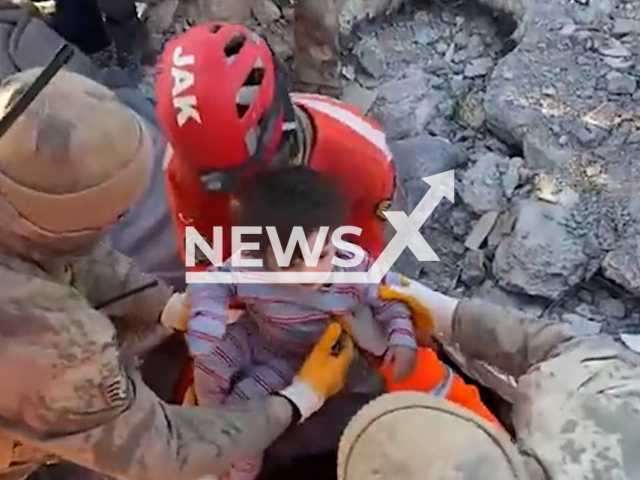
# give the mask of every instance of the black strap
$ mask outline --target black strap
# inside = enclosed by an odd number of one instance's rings
[[[60,47],[50,62],[45,67],[34,81],[23,93],[17,101],[13,104],[5,115],[0,120],[0,137],[2,137],[25,111],[28,107],[48,84],[61,68],[66,65],[73,55],[74,51],[70,44],[66,43]]]
[[[94,306],[94,309],[99,310],[118,302],[121,301],[155,287],[159,285],[159,280],[152,280],[138,287],[134,288],[130,290],[117,295],[113,297]]]

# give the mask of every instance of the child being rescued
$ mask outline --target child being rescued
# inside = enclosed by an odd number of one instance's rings
[[[383,376],[388,390],[406,389],[428,391],[441,395],[475,410],[486,418],[495,419],[481,402],[476,389],[465,384],[439,361],[432,350],[418,347],[409,308],[403,302],[383,300],[378,295],[379,284],[348,284],[331,282],[331,274],[337,272],[367,272],[374,261],[367,255],[354,267],[337,266],[333,259],[354,260],[354,252],[338,249],[331,240],[333,232],[344,224],[349,207],[338,187],[322,173],[305,167],[285,167],[262,171],[251,176],[237,194],[237,226],[260,227],[262,233],[251,236],[258,249],[252,252],[245,251],[242,256],[259,260],[262,266],[240,267],[232,264],[232,257],[215,271],[247,274],[263,272],[314,272],[318,278],[312,283],[214,283],[190,285],[191,308],[187,333],[188,346],[195,362],[194,385],[199,405],[229,404],[269,395],[289,385],[302,363],[322,334],[331,318],[342,320],[362,353]],[[302,228],[310,252],[318,252],[316,266],[306,259],[300,243],[296,243],[288,265],[279,264],[266,227],[272,227],[279,241],[278,252],[286,251],[294,230]],[[257,457],[234,463],[227,480],[253,480],[261,470],[261,458]],[[240,300],[244,305],[248,315],[240,319],[232,329],[227,329],[229,303]],[[451,398],[452,386],[457,393]]]

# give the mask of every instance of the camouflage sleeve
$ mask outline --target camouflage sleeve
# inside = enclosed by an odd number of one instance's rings
[[[172,332],[161,325],[159,321],[162,312],[171,294],[171,289],[162,283],[113,303],[101,309],[112,321],[116,325],[120,341],[133,351],[148,349],[168,337]],[[148,284],[153,278],[141,272],[131,259],[105,245],[99,245],[92,254],[77,265],[74,272],[74,282],[94,307],[98,306],[116,297]]]
[[[485,362],[516,378],[528,371],[531,367],[547,358],[560,345],[575,337],[568,326],[545,322],[516,310],[500,307],[478,299],[467,299],[460,302],[454,314],[452,337],[452,342],[457,343],[465,356]]]
[[[291,408],[287,401],[277,396],[234,407],[211,409],[171,406],[160,401],[133,371],[122,364],[112,324],[105,316],[91,308],[77,292],[65,286],[46,283],[46,290],[38,288],[37,301],[30,297],[23,303],[33,308],[21,312],[13,327],[3,329],[12,335],[12,347],[0,353],[0,379],[7,379],[0,404],[0,417],[13,421],[11,429],[23,443],[58,455],[67,460],[114,477],[129,480],[189,480],[225,473],[233,459],[262,451],[290,424]],[[8,381],[10,374],[31,380],[27,382]],[[37,285],[33,281],[28,287],[31,293]]]
[[[494,306],[479,300],[462,300],[454,316],[453,339],[465,354],[487,362],[517,377],[517,390],[512,417],[517,439],[533,478],[547,478],[557,480],[580,478],[640,478],[640,462],[633,460],[631,452],[635,451],[640,440],[640,412],[637,407],[637,400],[640,396],[640,356],[620,345],[606,335],[576,336],[566,326],[542,321],[515,311]]]

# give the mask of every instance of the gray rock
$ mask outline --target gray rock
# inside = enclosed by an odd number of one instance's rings
[[[359,61],[360,65],[367,73],[376,78],[382,77],[386,70],[386,63],[384,55],[376,39],[365,37],[355,46],[354,53]]]
[[[509,162],[506,170],[502,178],[502,184],[505,197],[509,199],[512,197],[515,190],[520,183],[520,170],[524,165],[524,160],[520,157],[512,157]]]
[[[624,18],[616,18],[613,25],[612,34],[618,36],[623,36],[632,33],[640,33],[640,21],[632,19]]]
[[[453,40],[455,45],[458,47],[464,47],[468,44],[470,40],[470,36],[468,30],[464,29],[463,29],[455,35]]]
[[[635,295],[640,297],[640,237],[634,235],[622,241],[613,251],[611,251],[605,256],[601,264],[602,270],[604,276],[620,285]]]
[[[481,285],[485,278],[486,277],[485,256],[483,252],[478,250],[468,250],[465,255],[461,275],[461,281],[468,286],[473,287]]]
[[[481,36],[476,34],[471,36],[466,46],[466,50],[468,58],[473,59],[480,57],[484,53],[485,49],[484,43]]]
[[[606,57],[602,59],[607,65],[614,69],[619,70],[627,70],[633,66],[633,60],[626,58]]]
[[[398,176],[405,187],[407,198],[408,208],[412,211],[430,187],[424,182],[422,178],[462,167],[468,161],[465,151],[458,146],[451,144],[448,140],[426,134],[419,136],[398,141],[389,142],[389,146],[393,154]]]
[[[622,73],[617,71],[611,71],[606,75],[607,85],[607,90],[613,94],[633,94],[637,88],[637,83],[636,78],[631,75]]]
[[[371,113],[372,117],[379,121],[389,139],[399,139],[415,135],[423,131],[427,123],[436,115],[438,103],[446,97],[444,91],[428,88],[428,75],[422,72],[413,73],[406,78],[385,83],[379,89],[377,99],[372,108]]]
[[[605,56],[610,57],[615,57],[619,58],[624,57],[630,57],[631,53],[628,48],[616,39],[608,39],[608,41],[601,44],[597,48],[599,53]]]
[[[602,325],[597,322],[592,321],[586,318],[576,314],[567,313],[562,316],[562,320],[570,325],[573,330],[575,334],[582,336],[597,334],[601,331]]]
[[[513,233],[501,242],[496,251],[492,268],[499,285],[506,289],[552,299],[557,299],[570,288],[583,280],[589,260],[584,251],[582,240],[571,235],[563,225],[569,206],[578,199],[572,199],[556,205],[534,200],[524,200],[518,206],[518,219]]]
[[[499,212],[495,211],[491,211],[484,214],[475,224],[471,232],[468,236],[465,242],[465,246],[471,250],[479,250],[481,245],[493,230],[498,218]]]
[[[490,57],[483,57],[472,60],[468,63],[464,70],[464,75],[468,78],[472,78],[484,76],[488,74],[492,69],[494,65],[494,60]]]
[[[354,82],[346,86],[343,91],[342,98],[343,101],[358,108],[363,115],[366,115],[377,98],[378,93],[376,90],[372,90],[361,87],[359,84]]]
[[[585,289],[579,291],[577,295],[577,299],[583,302],[590,303],[594,302],[593,301],[593,295],[587,290],[583,290]]]
[[[617,299],[611,298],[607,298],[598,302],[597,307],[601,314],[606,317],[618,319],[621,319],[625,317],[626,311],[625,306],[623,302]]]
[[[481,156],[472,167],[462,174],[462,184],[460,192],[461,196],[470,209],[479,214],[481,214],[491,211],[500,211],[505,207],[506,203],[503,192],[501,171],[505,168],[509,161],[509,159],[491,152]]]

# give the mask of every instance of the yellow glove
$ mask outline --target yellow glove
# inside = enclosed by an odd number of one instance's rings
[[[350,363],[353,357],[354,346],[350,336],[346,334],[338,323],[332,321],[304,363],[291,385],[279,393],[287,398],[300,410],[301,422],[317,411],[323,404],[326,399],[340,391],[344,385]]]
[[[174,293],[170,298],[161,314],[160,321],[165,327],[173,329],[177,331],[184,332],[187,330],[187,326],[190,308],[190,301],[188,293]]]
[[[412,316],[412,321],[416,332],[416,336],[420,344],[428,346],[431,342],[431,337],[435,330],[433,317],[429,309],[422,303],[413,297],[389,285],[381,285],[378,290],[379,298],[388,301],[398,301],[404,303],[410,309]],[[406,287],[410,284],[409,280],[402,276],[398,275],[402,287]]]

